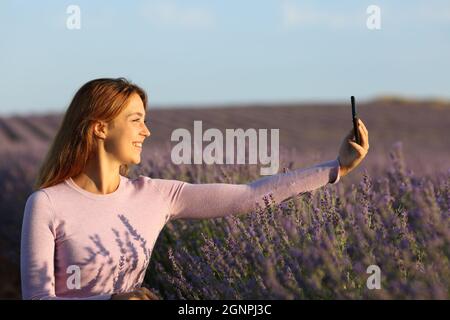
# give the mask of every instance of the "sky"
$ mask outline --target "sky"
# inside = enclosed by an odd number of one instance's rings
[[[396,95],[411,98],[429,98],[450,99],[450,1],[360,1],[229,0],[189,1],[37,1],[1,0],[0,6],[0,115],[31,114],[65,111],[76,91],[87,81],[102,77],[124,77],[144,88],[148,93],[150,107],[160,108],[233,104],[329,101],[348,101],[351,94],[361,101],[387,95]],[[380,29],[369,29],[366,23],[374,14],[366,11],[372,4],[379,8]],[[79,29],[70,28],[75,20],[79,22]],[[70,7],[75,6],[80,10],[75,13]]]

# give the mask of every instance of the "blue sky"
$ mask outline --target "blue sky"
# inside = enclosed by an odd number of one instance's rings
[[[323,101],[347,101],[350,95],[355,95],[361,101],[381,95],[398,95],[415,98],[450,98],[450,1],[333,1],[232,0],[214,1],[31,1],[1,0],[0,5],[0,115],[57,112],[64,111],[77,89],[84,83],[94,78],[123,76],[142,86],[149,94],[150,106],[161,107],[188,105]],[[381,30],[370,30],[366,27],[367,7],[374,4],[381,8]],[[80,7],[81,29],[72,31],[65,26],[69,15],[66,11],[69,4]]]

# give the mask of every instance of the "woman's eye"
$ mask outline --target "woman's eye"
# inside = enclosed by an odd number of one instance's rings
[[[137,119],[133,120],[133,122],[137,122],[141,120],[140,119]],[[144,120],[144,123],[147,124],[147,120]]]

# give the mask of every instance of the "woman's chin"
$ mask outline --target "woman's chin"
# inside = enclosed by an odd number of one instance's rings
[[[134,159],[133,160],[133,164],[136,165],[140,164],[141,162],[141,157],[140,156]]]
[[[126,160],[126,164],[130,166],[135,165],[136,165],[140,164],[141,160],[141,158],[140,157],[136,157],[131,159],[127,161]]]

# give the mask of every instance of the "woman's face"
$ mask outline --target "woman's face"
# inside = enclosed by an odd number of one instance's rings
[[[129,99],[127,105],[119,115],[108,124],[107,137],[105,140],[105,149],[108,154],[112,154],[120,164],[139,164],[141,160],[142,145],[146,137],[150,136],[150,132],[145,123],[145,110],[142,100],[138,94],[132,94]]]

